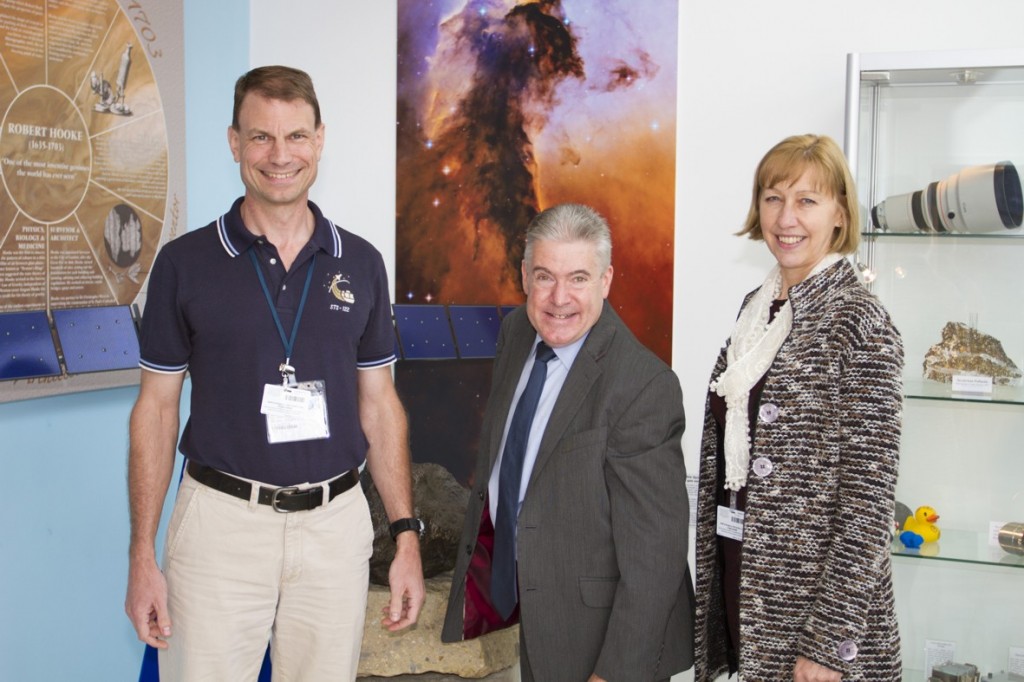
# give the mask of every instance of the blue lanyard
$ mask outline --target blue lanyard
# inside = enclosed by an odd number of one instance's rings
[[[285,349],[285,362],[282,369],[286,366],[290,366],[291,357],[297,333],[309,290],[315,265],[316,253],[312,256],[296,316],[293,325],[290,338],[286,338],[284,329],[270,293],[265,277],[254,253],[255,247],[249,249],[250,259],[256,271],[276,326]]]

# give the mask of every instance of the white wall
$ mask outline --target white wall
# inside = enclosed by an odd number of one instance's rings
[[[395,239],[396,62],[397,3],[393,1],[313,0],[285,3],[274,0],[251,0],[250,65],[284,64],[306,70],[314,81],[325,126],[325,149],[311,197],[335,223],[372,241],[387,261],[393,292]],[[304,18],[300,21],[294,20],[297,12]]]

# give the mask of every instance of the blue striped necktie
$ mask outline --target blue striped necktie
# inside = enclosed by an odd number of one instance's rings
[[[527,443],[532,423],[546,378],[546,363],[556,356],[554,351],[541,340],[536,349],[536,357],[526,386],[515,408],[508,432],[500,466],[497,507],[495,525],[495,541],[492,560],[491,587],[492,602],[502,617],[507,620],[517,604],[516,567],[516,532],[520,492]]]

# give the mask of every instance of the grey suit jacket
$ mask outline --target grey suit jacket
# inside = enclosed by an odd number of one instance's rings
[[[606,301],[601,316],[582,347],[566,379],[544,433],[518,521],[518,568],[522,632],[536,679],[543,682],[584,682],[593,671],[611,682],[645,682],[668,677],[692,666],[693,591],[687,564],[688,508],[681,440],[684,424],[681,389],[673,371],[639,343]],[[536,335],[522,306],[504,320],[501,331],[472,490],[455,570],[442,639],[447,642],[464,640],[467,575],[473,555],[489,557],[477,543],[487,502],[487,482],[497,455],[516,385]],[[489,595],[489,583],[480,590]]]

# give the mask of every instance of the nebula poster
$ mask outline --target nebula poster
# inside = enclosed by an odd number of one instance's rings
[[[606,217],[612,229],[614,278],[608,299],[639,339],[667,363],[671,361],[677,74],[677,0],[536,0],[398,0],[396,263],[396,303],[515,306],[524,300],[519,276],[527,224],[540,210],[565,201],[589,204]],[[489,386],[490,361],[458,360],[433,362],[399,362],[395,376],[409,412],[414,460],[442,462],[464,483],[470,478],[478,428]]]
[[[507,0],[398,0],[398,88],[396,301],[409,303],[516,304],[523,300],[519,278],[525,229],[531,218],[542,209],[565,200],[589,204],[605,216],[613,229],[615,275],[609,300],[638,337],[667,362],[671,353],[677,66],[677,4],[675,0],[545,0],[519,3]]]

